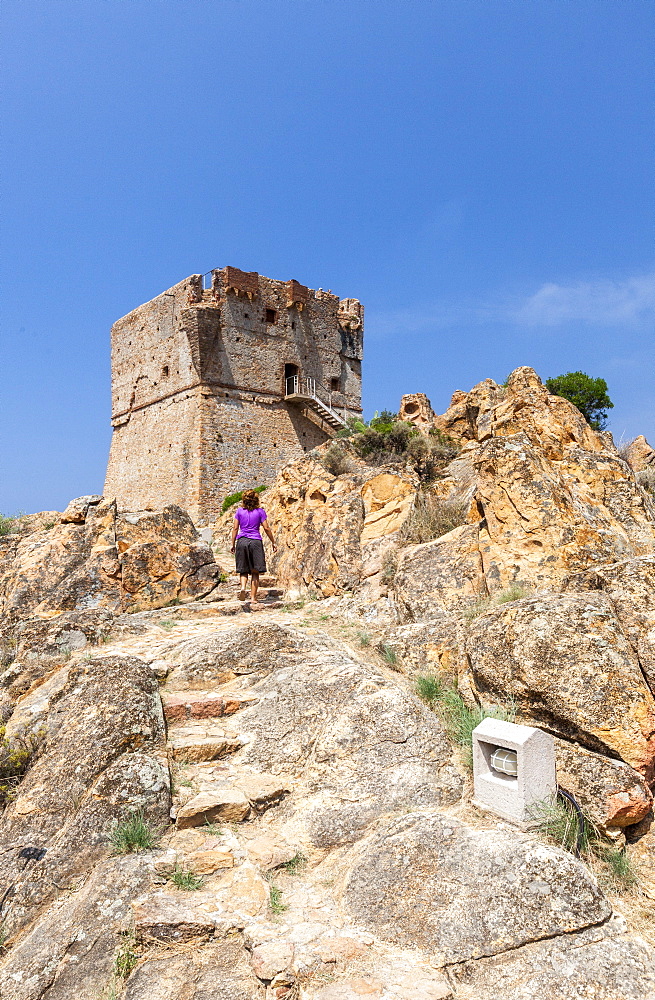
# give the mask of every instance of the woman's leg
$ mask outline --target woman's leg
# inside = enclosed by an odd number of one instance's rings
[[[251,602],[255,603],[257,600],[257,595],[259,584],[259,573],[253,571],[251,577]]]
[[[240,574],[240,583],[239,600],[245,600],[247,595],[248,578],[248,574]]]

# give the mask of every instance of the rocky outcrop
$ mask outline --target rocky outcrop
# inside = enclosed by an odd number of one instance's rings
[[[356,917],[374,928],[383,939],[402,945],[418,947],[439,967],[503,952],[541,939],[545,939],[605,922],[611,910],[591,875],[569,855],[535,843],[521,835],[492,831],[471,831],[450,816],[418,814],[397,819],[386,825],[363,847],[361,856],[349,874],[346,887],[346,904]]]
[[[610,601],[602,593],[523,599],[483,613],[470,624],[465,644],[472,689],[480,700],[504,703],[514,700],[522,718],[602,754],[625,761],[650,781],[655,773],[655,701],[643,677],[637,657],[622,632]]]
[[[600,591],[607,595],[623,633],[628,640],[638,658],[642,671],[652,690],[655,694],[655,556],[650,555],[609,564],[575,575],[567,581],[567,589],[571,591]]]
[[[516,581],[539,588],[561,589],[571,575],[602,564],[652,553],[655,546],[655,508],[635,482],[633,473],[614,448],[608,435],[594,432],[576,408],[564,398],[550,395],[532,369],[522,368],[512,373],[505,388],[487,380],[466,394],[457,394],[452,406],[436,423],[443,431],[467,443],[453,467],[467,463],[474,473],[474,491],[470,519],[478,523],[483,574],[477,589],[495,593]],[[459,485],[459,479],[451,477],[453,492]]]
[[[641,941],[627,938],[621,921],[618,917],[608,925],[586,929],[578,934],[537,942],[520,949],[477,961],[461,963],[450,971],[457,995],[470,1000],[481,1000],[501,996],[506,1000],[524,1000],[528,983],[531,996],[558,1000],[575,1000],[584,995],[611,1000],[646,1000],[655,994],[655,967],[650,949]]]
[[[415,694],[416,675],[433,674],[472,706],[514,707],[519,720],[556,735],[557,781],[576,797],[598,830],[643,860],[640,906],[655,892],[652,835],[648,833],[655,775],[655,515],[650,500],[607,436],[594,432],[567,400],[550,396],[531,369],[517,369],[504,388],[487,379],[435,418],[425,397],[405,397],[402,414],[428,434],[431,427],[458,438],[463,448],[427,492],[465,522],[421,544],[405,545],[412,517],[434,515],[435,534],[447,523],[443,510],[426,503],[426,484],[400,465],[370,468],[353,459],[351,471],[332,476],[314,454],[285,469],[265,496],[280,546],[274,567],[287,590],[331,599],[222,618],[217,604],[119,614],[209,593],[219,569],[183,511],[119,514],[112,502],[88,495],[73,501],[55,523],[34,517],[0,541],[3,747],[29,746],[34,753],[0,817],[0,920],[8,937],[0,955],[0,992],[11,1000],[81,1000],[112,994],[131,1000],[572,1000],[591,990],[596,1000],[637,1000],[653,991],[653,950],[627,930],[589,868],[536,833],[522,833],[470,805],[469,780],[451,734],[452,719],[429,709]],[[111,853],[115,824],[136,811],[156,834],[151,848],[126,857]]]
[[[435,426],[435,414],[433,410],[429,398],[423,393],[417,393],[413,394],[407,394],[402,396],[398,414],[398,420],[411,423],[423,432],[428,433],[431,428]]]
[[[384,552],[397,541],[397,534],[409,514],[416,494],[417,482],[414,473],[395,470],[360,468],[357,472],[336,476],[329,474],[315,458],[308,458],[285,468],[265,497],[267,511],[275,528],[280,551],[272,566],[280,584],[288,589],[304,591],[314,589],[325,597],[351,590],[380,573]]]
[[[639,472],[649,468],[655,469],[655,449],[653,449],[643,435],[639,435],[630,442],[626,447],[624,451],[624,455],[626,460],[635,472]]]
[[[166,823],[169,800],[169,778],[164,752],[164,724],[155,677],[139,659],[124,657],[99,657],[62,668],[63,676],[44,693],[41,721],[37,734],[37,759],[23,780],[16,795],[3,813],[0,825],[0,879],[11,898],[11,907],[4,917],[5,929],[12,934],[31,921],[59,892],[81,878],[107,854],[111,825],[131,810],[140,810],[157,824]],[[26,880],[24,849],[29,846],[42,853]]]
[[[2,917],[9,936],[0,974],[12,1000],[63,1000],[73,992],[85,1000],[111,993],[136,1000],[223,997],[227,1000],[353,1000],[365,994],[385,1000],[458,1000],[506,971],[510,985],[522,975],[542,977],[545,990],[581,981],[583,956],[592,980],[605,965],[609,982],[596,988],[597,1000],[612,1000],[618,965],[624,963],[625,997],[637,996],[635,983],[649,976],[653,953],[611,921],[611,905],[588,870],[572,856],[497,822],[466,812],[467,786],[439,717],[416,699],[404,676],[358,655],[352,646],[306,626],[302,611],[229,621],[202,617],[201,610],[163,632],[153,611],[143,616],[140,628],[115,634],[89,660],[80,646],[63,665],[20,697],[7,728],[18,733],[32,714],[48,734],[43,749],[0,820],[0,859],[3,865]],[[447,652],[469,626],[445,614],[432,622],[398,626],[395,641],[403,656],[430,656],[433,665],[459,669]],[[138,855],[110,856],[109,835],[116,820],[136,808],[160,834],[162,843]],[[636,793],[646,786],[625,764],[625,780]],[[169,789],[163,739],[175,785],[168,826]],[[117,973],[119,955],[130,957],[125,977]],[[176,750],[185,742],[195,753],[181,760]],[[166,735],[156,676],[169,721]],[[622,780],[602,785],[610,798]],[[588,784],[590,771],[568,769]],[[196,889],[181,887],[188,875]],[[46,854],[24,854],[27,846]]]
[[[189,600],[206,594],[215,586],[219,573],[209,546],[201,541],[188,515],[178,507],[168,507],[159,513],[118,513],[115,502],[97,497],[84,497],[70,503],[57,524],[34,531],[23,531],[0,538],[0,613],[9,617],[58,615],[62,612],[104,609],[155,608],[175,599]]]
[[[557,783],[574,796],[585,814],[599,831],[614,836],[620,831],[639,822],[649,815],[653,802],[653,797],[643,777],[628,765],[623,762],[590,752],[577,745],[557,739],[556,746]]]

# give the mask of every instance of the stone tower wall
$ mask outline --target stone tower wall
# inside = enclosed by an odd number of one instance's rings
[[[347,413],[361,413],[362,307],[356,299],[340,300],[330,292],[314,291],[294,282],[275,281],[253,273],[229,268],[213,272],[211,289],[203,291],[201,276],[192,276],[118,321],[112,329],[112,421],[114,430],[104,494],[116,496],[121,506],[145,510],[176,502],[188,510],[199,524],[215,519],[224,495],[249,486],[271,482],[280,467],[321,443],[334,433],[316,414],[285,402],[285,365],[295,365],[300,373],[333,390],[332,405]]]

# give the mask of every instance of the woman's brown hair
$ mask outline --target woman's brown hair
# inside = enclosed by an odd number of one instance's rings
[[[259,508],[260,504],[258,494],[252,489],[243,492],[242,499],[242,506],[249,511]]]

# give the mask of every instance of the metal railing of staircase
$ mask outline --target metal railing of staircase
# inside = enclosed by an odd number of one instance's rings
[[[293,375],[286,378],[286,395],[304,395],[314,399],[336,416],[336,418],[346,424],[345,408],[343,416],[341,416],[332,404],[332,392],[325,387],[319,384],[319,386],[327,399],[317,392],[316,381],[313,377],[307,376]]]

